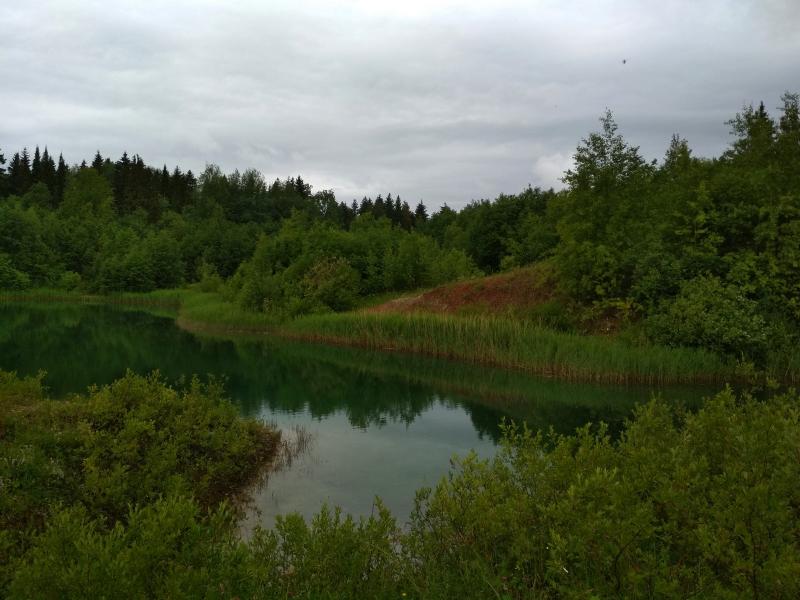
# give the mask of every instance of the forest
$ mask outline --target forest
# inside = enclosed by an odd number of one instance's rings
[[[422,201],[413,207],[392,193],[349,203],[337,200],[332,190],[314,190],[300,175],[268,183],[256,169],[226,174],[211,164],[197,177],[189,170],[149,167],[137,154],[114,161],[97,153],[91,162],[69,166],[46,149],[22,150],[0,160],[0,290],[43,288],[105,294],[174,288],[189,285],[215,293],[242,310],[286,320],[300,315],[346,311],[378,297],[535,264],[546,265],[559,296],[532,317],[555,329],[585,333],[598,315],[612,315],[631,339],[644,343],[702,348],[746,364],[786,369],[785,360],[800,343],[800,120],[797,94],[786,93],[775,117],[763,105],[745,107],[728,122],[733,142],[719,158],[695,158],[686,139],[674,134],[661,161],[648,162],[620,133],[610,111],[600,119],[601,128],[580,141],[561,191],[532,188],[491,200],[474,200],[458,211],[444,205],[431,214]]]

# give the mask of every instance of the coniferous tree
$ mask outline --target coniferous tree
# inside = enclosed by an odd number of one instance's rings
[[[63,157],[60,153],[57,166],[55,173],[54,188],[52,196],[55,204],[59,206],[63,198],[64,192],[66,188],[68,173],[68,169]]]
[[[386,212],[384,202],[382,195],[378,194],[374,202],[372,209],[372,214],[377,220],[386,216]]]
[[[114,179],[112,184],[114,199],[114,203],[118,214],[123,214],[127,213],[129,207],[127,201],[129,193],[128,189],[130,176],[131,160],[125,151],[121,157],[115,164]]]
[[[394,210],[394,201],[390,192],[384,202],[384,213],[385,217],[389,219],[393,224],[397,224],[397,216]]]
[[[21,196],[27,191],[31,184],[31,173],[29,156],[26,148],[22,153],[15,153],[9,166],[9,177],[10,193]]]
[[[0,150],[0,199],[5,197],[8,193],[7,184],[7,177],[5,165],[6,161],[1,149]]]
[[[159,187],[159,192],[165,199],[171,200],[171,181],[169,173],[166,164],[164,164],[160,174]]]
[[[418,227],[427,221],[428,217],[427,209],[421,200],[416,207],[414,214],[414,222],[416,227]]]
[[[362,200],[360,205],[358,214],[360,215],[369,213],[372,214],[374,206],[371,198],[365,196]]]
[[[41,181],[41,158],[40,151],[38,145],[35,148],[35,150],[31,168],[31,183],[35,183]]]
[[[764,166],[770,162],[773,154],[773,146],[776,135],[776,127],[774,122],[767,113],[763,101],[756,110],[750,105],[728,122],[731,127],[731,133],[738,138],[732,145],[732,149],[725,153],[727,157],[752,167],[759,166]]]
[[[297,194],[304,198],[308,198],[311,193],[311,189],[310,185],[306,184],[299,174],[294,181],[294,186]]]
[[[789,184],[800,171],[800,95],[786,92],[782,97],[783,105],[780,109],[783,113],[779,120],[776,143],[776,162],[784,180]]]
[[[40,181],[46,185],[51,194],[51,198],[52,200],[55,187],[56,171],[55,163],[46,146],[41,158],[41,168]]]
[[[411,230],[414,226],[414,215],[411,210],[409,205],[407,202],[403,201],[401,206],[399,223],[402,228],[406,230]]]
[[[102,174],[103,170],[104,162],[99,150],[96,153],[91,165],[98,173]]]

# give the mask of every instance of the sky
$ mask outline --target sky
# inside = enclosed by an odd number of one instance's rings
[[[350,0],[135,2],[51,2],[33,0],[0,4],[0,148],[6,157],[23,147],[45,146],[71,163],[91,160],[96,150],[116,160],[124,151],[141,155],[148,164],[201,171],[210,162],[226,170],[256,168],[269,180],[300,174],[316,189],[332,189],[341,201],[391,192],[412,203],[460,207],[472,200],[522,191],[527,185],[557,188],[581,139],[597,129],[605,108],[613,110],[621,134],[648,159],[661,159],[673,132],[687,138],[695,156],[716,156],[730,144],[728,121],[745,105],[762,101],[774,115],[784,91],[800,92],[800,0],[660,0],[596,1]]]

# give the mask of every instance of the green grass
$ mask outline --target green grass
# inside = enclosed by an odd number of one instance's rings
[[[716,355],[702,350],[653,346],[636,347],[610,338],[557,332],[531,323],[502,318],[425,315],[362,314],[346,313],[303,317],[280,327],[281,334],[304,339],[357,345],[372,349],[402,351],[506,367],[566,379],[611,382],[651,382],[655,383],[716,381],[732,378],[732,368]]]
[[[191,330],[204,330],[228,332],[255,333],[263,333],[271,331],[277,325],[277,320],[270,315],[248,311],[231,302],[227,301],[219,294],[188,289],[181,291],[181,301],[177,321],[179,325]]]

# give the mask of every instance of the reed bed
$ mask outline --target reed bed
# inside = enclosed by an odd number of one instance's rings
[[[304,317],[283,326],[279,331],[285,335],[304,339],[363,346],[370,349],[403,351],[513,368],[563,379],[615,383],[717,382],[733,378],[733,369],[719,357],[704,350],[655,346],[636,347],[614,339],[557,332],[529,322],[493,317],[463,316],[368,314],[345,313]]]

